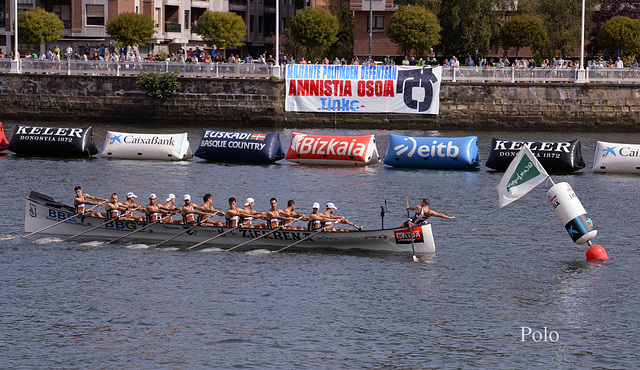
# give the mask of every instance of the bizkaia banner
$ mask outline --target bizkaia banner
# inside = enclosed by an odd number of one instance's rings
[[[286,66],[286,89],[285,110],[294,112],[397,113],[439,114],[439,97],[442,67],[383,66],[337,65],[312,65],[297,64]]]

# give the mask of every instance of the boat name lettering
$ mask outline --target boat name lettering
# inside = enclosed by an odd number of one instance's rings
[[[411,158],[417,150],[417,155],[424,158],[429,157],[440,157],[442,158],[449,157],[456,158],[460,152],[459,146],[454,145],[452,141],[448,141],[447,143],[437,140],[433,140],[431,145],[423,145],[417,146],[417,141],[412,137],[404,139],[412,142],[411,146],[403,144],[398,145],[394,147],[397,156],[399,156],[406,152],[407,152],[407,157]]]
[[[115,221],[107,223],[105,226],[106,229],[127,230],[136,230],[137,228],[137,223],[134,221],[129,221],[115,220]]]
[[[561,152],[570,153],[571,142],[541,142],[527,141],[529,142],[521,141],[497,140],[494,149],[494,150],[498,150],[519,151],[525,144],[532,151],[546,151]]]
[[[285,231],[276,231],[271,234],[267,235],[266,234],[272,232],[272,230],[265,230],[247,229],[242,231],[242,237],[249,237],[253,238],[261,236],[261,235],[266,235],[262,238],[264,239],[285,240],[294,240],[292,241],[300,240],[301,238],[299,233],[293,233]]]
[[[345,236],[341,239],[346,240],[361,240],[361,238],[360,237],[350,236]]]
[[[73,215],[74,214],[69,214],[69,217],[68,216],[67,212],[57,211],[53,209],[49,209],[49,217],[52,218],[59,220],[63,220],[66,219]],[[85,219],[86,219],[86,216],[79,216],[69,221],[75,223],[83,224]]]
[[[629,147],[622,147],[621,149],[620,147],[619,153],[621,156],[636,157],[640,157],[640,150],[637,149],[635,150]]]
[[[305,137],[296,142],[292,142],[293,148],[298,154],[336,155],[357,156],[355,157],[363,156],[367,149],[365,143],[357,143],[357,138],[350,141],[340,141],[333,138],[329,140],[324,140],[320,137]]]
[[[318,235],[317,240],[338,240],[338,238],[336,237],[323,236],[319,236]]]
[[[224,132],[207,130],[203,135],[203,139],[212,138],[231,139],[242,140],[246,140],[253,139],[260,140],[264,135],[248,133],[228,132]]]
[[[156,145],[160,145],[175,146],[175,142],[173,137],[162,139],[157,136],[155,136],[148,138],[137,136],[132,135],[128,135],[123,138],[124,143],[129,144],[137,144]]]
[[[62,128],[42,127],[18,126],[17,135],[35,135],[58,136],[68,136],[81,138],[81,134],[83,133],[84,129],[80,128]],[[53,139],[50,141],[54,141]]]

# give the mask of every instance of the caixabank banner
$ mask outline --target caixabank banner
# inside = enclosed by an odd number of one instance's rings
[[[396,113],[439,114],[439,95],[442,72],[442,67],[377,66],[343,65],[310,65],[296,64],[286,66],[286,90],[285,109],[292,112],[361,113]]]

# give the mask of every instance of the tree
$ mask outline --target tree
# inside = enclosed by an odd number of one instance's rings
[[[153,40],[154,31],[154,21],[147,15],[131,13],[123,13],[109,20],[106,25],[106,32],[115,40],[123,45],[128,46],[143,45]]]
[[[440,34],[441,28],[436,17],[432,12],[421,6],[401,6],[392,16],[386,30],[386,34],[393,42],[397,44],[404,55],[410,55],[412,50],[417,55],[426,55],[430,47],[433,47],[439,43],[441,38]]]
[[[58,40],[63,37],[64,23],[53,13],[46,12],[43,8],[37,7],[19,14],[18,19],[19,37],[22,42],[39,45]]]
[[[350,11],[348,7],[339,3],[338,1],[334,0],[331,3],[332,12],[335,14],[338,21],[339,29],[337,36],[337,40],[330,46],[328,54],[333,56],[350,60],[353,56],[354,30],[353,19]]]
[[[599,0],[599,10],[592,12],[591,21],[590,23],[594,25],[590,32],[591,39],[586,49],[592,54],[595,55],[600,52],[599,39],[598,37],[601,26],[610,19],[616,16],[625,16],[634,19],[640,19],[640,0]]]
[[[242,38],[247,35],[247,28],[242,17],[233,12],[216,12],[206,11],[198,18],[197,33],[201,35],[204,41],[208,43],[216,46],[225,50],[224,56],[226,59],[226,48],[243,46]]]
[[[502,47],[506,50],[515,46],[517,59],[520,47],[530,47],[535,50],[540,50],[545,44],[547,40],[546,30],[540,18],[527,15],[519,15],[511,18],[506,21],[502,27],[501,32]]]
[[[499,35],[504,6],[502,0],[450,0],[441,2],[437,15],[442,29],[441,48],[446,55],[459,54],[468,54],[477,49],[480,53],[485,54],[491,49],[495,49],[499,43]]]
[[[640,20],[637,20],[622,16],[616,16],[605,22],[600,29],[598,39],[599,44],[601,48],[613,54],[620,50],[624,54],[640,54]]]
[[[338,28],[338,20],[326,10],[322,8],[315,8],[311,9],[304,9],[298,12],[291,21],[290,28],[291,43],[303,48],[307,54],[307,58],[311,58],[324,55],[329,46],[333,44],[337,39]]]

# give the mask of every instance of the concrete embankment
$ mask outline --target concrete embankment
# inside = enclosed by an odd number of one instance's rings
[[[514,83],[442,83],[439,116],[395,114],[313,113],[293,113],[284,111],[285,83],[281,81],[246,79],[180,79],[181,87],[178,94],[171,98],[163,100],[149,97],[137,87],[135,77],[46,75],[21,75],[5,74],[0,76],[0,121],[59,121],[83,124],[98,123],[178,124],[183,125],[231,125],[241,130],[243,126],[261,126],[298,128],[321,127],[464,130],[514,130],[636,132],[640,130],[640,85],[592,84],[581,85],[566,83],[526,84]]]

